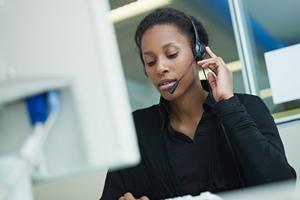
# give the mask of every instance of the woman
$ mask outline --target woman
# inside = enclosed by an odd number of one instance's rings
[[[294,169],[288,164],[280,137],[277,128],[269,111],[260,98],[250,95],[233,93],[232,84],[232,74],[222,59],[213,53],[208,46],[208,36],[201,23],[194,18],[174,9],[169,8],[157,9],[145,17],[140,23],[136,31],[135,39],[144,67],[145,74],[161,94],[160,104],[133,112],[142,160],[140,164],[134,167],[108,173],[103,194],[101,199],[162,199],[190,194],[197,195],[204,191],[217,192],[287,179],[294,179],[296,175]],[[208,73],[208,83],[199,81],[198,69],[209,69],[213,72]]]

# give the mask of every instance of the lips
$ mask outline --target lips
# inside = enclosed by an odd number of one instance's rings
[[[165,91],[166,90],[167,90],[175,84],[176,80],[174,79],[170,80],[172,79],[167,79],[169,80],[163,80],[159,82],[158,86],[159,90]]]

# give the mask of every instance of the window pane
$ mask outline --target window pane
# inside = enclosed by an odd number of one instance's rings
[[[253,66],[246,66],[252,69],[246,72],[248,72],[248,76],[252,76],[255,83],[254,91],[263,99],[271,111],[274,117],[278,120],[284,120],[285,117],[290,117],[300,113],[300,102],[299,98],[289,100],[285,102],[276,103],[278,95],[275,99],[275,92],[283,97],[288,98],[286,94],[277,92],[279,88],[278,86],[274,86],[271,81],[276,73],[280,76],[280,80],[286,85],[293,82],[289,78],[293,72],[287,70],[288,66],[293,64],[291,62],[287,62],[285,66],[276,67],[276,62],[271,66],[267,65],[265,54],[269,51],[268,55],[275,50],[279,50],[283,51],[285,47],[289,47],[300,42],[300,26],[296,25],[300,15],[299,9],[300,5],[300,1],[293,0],[283,1],[276,0],[272,1],[244,0],[241,6],[246,26],[247,38],[250,44],[243,47],[243,50],[248,49],[253,55]],[[288,87],[283,90],[288,90],[293,94],[297,88]],[[279,55],[282,56],[274,59],[284,60],[284,55]],[[239,34],[243,34],[242,31],[239,30]],[[249,71],[253,72],[249,75]],[[274,96],[271,95],[273,91]]]

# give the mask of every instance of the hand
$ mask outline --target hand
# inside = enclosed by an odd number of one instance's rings
[[[135,197],[130,193],[128,193],[130,192],[126,193],[122,196],[118,199],[120,200],[136,200]],[[149,198],[145,196],[143,196],[138,199],[137,200],[145,200],[149,200]]]
[[[205,69],[209,68],[212,72],[208,72],[208,81],[212,90],[212,94],[216,102],[226,99],[228,99],[233,96],[232,77],[232,73],[226,65],[222,58],[219,57],[214,54],[209,47],[206,47],[206,51],[210,57],[210,58],[205,59],[197,62],[197,64],[201,67]]]

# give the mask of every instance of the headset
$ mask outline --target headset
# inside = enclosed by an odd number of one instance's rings
[[[179,83],[191,68],[193,62],[195,61],[197,62],[204,59],[206,55],[205,45],[200,41],[198,33],[195,25],[191,17],[189,15],[188,17],[192,25],[195,38],[194,43],[192,47],[193,55],[194,58],[190,65],[188,67],[184,74],[174,83],[174,85],[169,88],[168,91],[171,94],[173,94],[177,88],[179,84]],[[207,81],[207,79],[206,74],[204,69],[202,67],[202,70]]]
[[[194,44],[193,46],[193,50],[192,48],[193,52],[195,61],[197,62],[205,58],[206,55],[205,46],[200,40],[199,37],[198,32],[194,23],[193,19],[190,16],[189,18],[192,25],[195,38]]]

